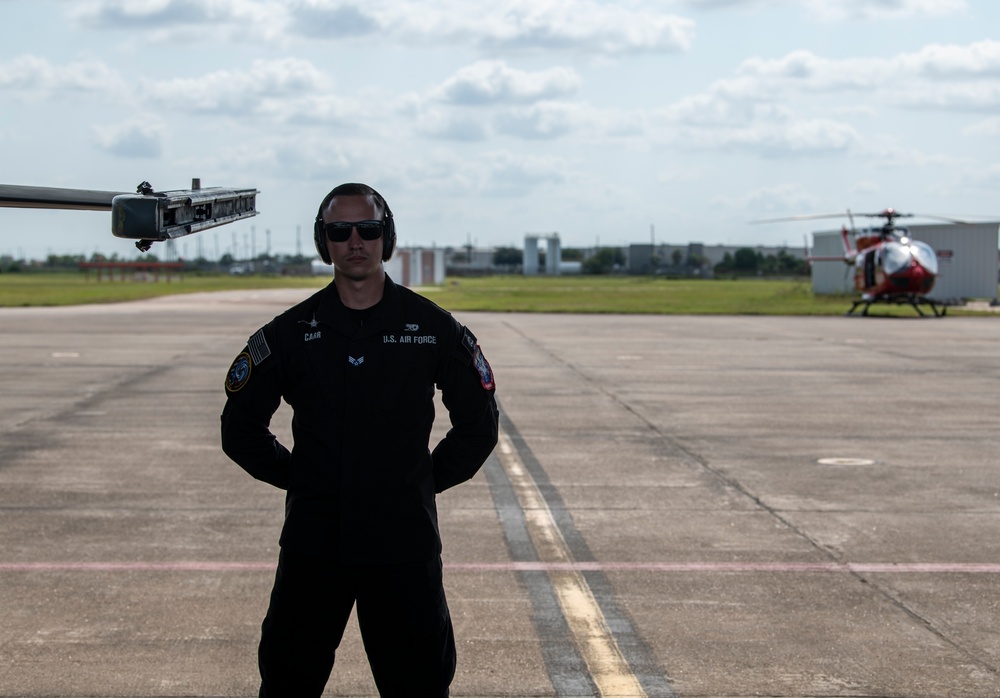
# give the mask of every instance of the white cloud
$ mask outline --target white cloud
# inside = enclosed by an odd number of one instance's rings
[[[827,21],[862,20],[878,20],[938,17],[958,14],[964,12],[968,6],[967,0],[680,0],[680,4],[693,9],[710,10],[722,10],[764,8],[799,5],[805,8],[815,18]]]
[[[442,192],[462,192],[462,200],[475,196],[504,199],[526,194],[543,187],[556,186],[573,178],[578,167],[564,158],[548,154],[525,154],[520,151],[493,148],[479,152],[473,159],[450,150],[438,150],[416,163],[412,163],[399,175],[420,190],[435,193],[431,198],[422,195],[420,206],[425,206],[439,216],[442,208],[438,205]]]
[[[994,194],[1000,186],[1000,164],[991,164],[981,169],[973,169],[967,170],[961,173],[961,178],[964,185],[978,188],[987,193],[991,202],[994,201]],[[980,212],[981,215],[990,217],[995,219],[998,214],[995,208],[993,210]],[[992,202],[990,205],[996,206]]]
[[[650,112],[650,137],[661,143],[684,149],[729,150],[750,150],[766,157],[816,155],[846,152],[860,143],[862,135],[849,123],[828,118],[810,118],[797,114],[791,107],[776,103],[757,102],[740,94],[734,97],[732,92],[715,85],[708,93],[685,98],[675,104]]]
[[[811,156],[845,152],[858,145],[861,140],[860,135],[851,125],[826,119],[799,119],[778,123],[758,122],[742,127],[703,129],[687,126],[679,129],[674,133],[673,144],[679,148],[728,151],[739,150],[753,152],[765,157]]]
[[[748,192],[741,196],[733,198],[719,198],[713,201],[736,211],[744,211],[755,217],[766,217],[773,214],[784,213],[791,211],[807,211],[816,210],[821,204],[816,197],[808,193],[800,183],[780,183],[759,188]]]
[[[495,127],[499,133],[526,139],[551,139],[567,135],[579,125],[579,109],[572,105],[555,102],[546,102],[522,108],[513,108],[502,111],[496,116]]]
[[[966,128],[962,131],[963,135],[974,137],[982,137],[991,138],[1000,137],[1000,117],[991,117],[970,126]]]
[[[1000,77],[1000,41],[985,40],[963,46],[935,44],[929,45],[915,53],[898,55],[889,62],[889,68],[900,75],[952,80],[958,78],[993,78]]]
[[[104,150],[112,154],[129,158],[157,158],[162,154],[163,126],[156,118],[130,121],[120,124],[94,127],[95,141]]]
[[[192,43],[201,41],[266,42],[291,47],[296,36],[325,41],[377,39],[382,45],[464,45],[495,52],[559,50],[590,55],[622,56],[643,53],[674,53],[691,49],[695,27],[693,20],[660,12],[589,0],[502,0],[489,6],[457,0],[442,0],[433,4],[411,0],[295,0],[149,0],[140,4],[129,0],[81,0],[70,7],[70,14],[80,25],[92,29],[143,31],[145,40],[161,43]]]
[[[334,3],[313,1],[296,4],[290,7],[291,19],[290,32],[319,39],[332,39],[368,36],[381,31],[380,21],[366,10],[367,8],[339,2]]]
[[[950,45],[932,44],[912,53],[904,53],[888,58],[876,57],[836,60],[822,58],[809,51],[797,50],[777,59],[748,58],[736,70],[738,78],[728,81],[720,81],[718,89],[735,93],[768,87],[792,87],[814,91],[848,89],[869,89],[881,86],[887,87],[901,80],[925,79],[929,80],[988,79],[1000,76],[1000,41],[987,40],[965,45]]]
[[[954,169],[961,169],[969,166],[969,162],[958,157],[946,154],[929,154],[917,148],[905,144],[887,143],[881,141],[865,147],[861,154],[865,161],[871,167],[877,169],[887,169],[916,170],[928,168],[943,171]]]
[[[482,115],[476,115],[456,114],[449,111],[438,109],[422,110],[416,120],[416,130],[420,133],[435,138],[464,142],[472,142],[485,140],[489,134]]]
[[[864,194],[876,194],[880,192],[882,188],[880,184],[877,182],[869,180],[860,180],[853,183],[848,189],[849,193],[861,195]]]
[[[546,155],[528,156],[501,151],[490,155],[487,159],[489,169],[483,183],[483,193],[493,196],[505,197],[522,195],[535,190],[540,186],[564,182],[573,168],[564,159]]]
[[[124,87],[123,80],[119,74],[102,62],[93,60],[78,61],[62,65],[55,65],[46,59],[31,55],[24,55],[4,63],[0,63],[0,90],[7,89],[25,94],[40,97],[47,96],[60,97],[69,93],[114,94]]]
[[[866,57],[838,60],[823,58],[809,51],[797,50],[776,59],[748,58],[740,64],[734,77],[717,80],[699,100],[766,100],[800,96],[803,92],[830,93],[851,91],[862,92],[867,101],[884,105],[929,107],[959,109],[986,109],[1000,106],[1000,41],[986,40],[965,45],[928,45],[918,51],[887,57]],[[717,104],[713,110],[718,116],[721,106]]]
[[[127,0],[92,0],[76,3],[70,9],[72,17],[93,27],[110,28],[156,27],[166,25],[177,25],[208,22],[232,17],[234,3],[227,0],[148,0],[138,3]]]
[[[329,79],[309,61],[295,58],[255,61],[248,71],[219,70],[196,78],[183,78],[147,83],[144,90],[150,98],[165,108],[183,111],[241,115],[269,110],[268,100],[309,95],[328,88]]]
[[[278,41],[288,21],[284,3],[271,0],[148,0],[139,3],[132,0],[77,0],[69,5],[69,17],[88,29],[121,30],[129,32],[144,31],[143,39],[158,43],[193,43],[201,41]]]
[[[264,41],[288,46],[296,36],[325,41],[377,38],[386,44],[465,45],[488,51],[531,51],[554,50],[595,55],[622,56],[643,53],[675,53],[691,49],[696,25],[690,19],[653,10],[637,9],[590,0],[506,0],[487,6],[458,0],[444,0],[432,4],[407,0],[375,0],[368,2],[329,0],[299,0],[291,3],[274,0],[150,0],[141,4],[127,0],[88,0],[75,3],[70,9],[71,17],[89,29],[143,30],[149,40],[160,43],[228,40],[236,42]]]
[[[524,103],[570,96],[576,92],[580,84],[580,77],[571,69],[558,67],[532,72],[513,69],[502,61],[480,61],[461,69],[432,92],[433,96],[442,101],[458,104],[477,105],[500,103]]]
[[[342,179],[349,176],[361,178],[371,173],[365,171],[369,163],[377,161],[367,144],[346,139],[332,138],[325,134],[308,131],[289,136],[278,135],[258,138],[251,142],[234,141],[220,148],[217,158],[232,173],[255,172],[258,179],[266,176],[272,182],[295,182],[325,182]],[[272,197],[275,186],[258,185]],[[279,203],[270,197],[272,207]]]
[[[657,12],[634,10],[615,4],[605,4],[584,0],[512,0],[501,4],[498,10],[488,14],[481,40],[488,47],[507,49],[552,49],[594,52],[610,55],[688,51],[693,43],[695,24],[689,19]]]
[[[860,19],[864,20],[901,19],[917,17],[936,17],[957,14],[967,9],[966,0],[802,0],[803,4],[818,18],[830,20]]]

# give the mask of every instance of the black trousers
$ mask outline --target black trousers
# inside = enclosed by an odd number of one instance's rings
[[[356,602],[359,627],[376,686],[383,697],[404,696],[447,697],[456,666],[456,653],[452,624],[442,585],[442,566],[439,556],[430,562],[356,567],[341,566],[330,560],[281,549],[268,611],[263,623],[258,655],[261,678],[261,698],[320,697],[332,670],[336,654],[353,606]]]

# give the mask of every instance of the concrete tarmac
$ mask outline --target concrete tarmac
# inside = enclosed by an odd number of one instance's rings
[[[489,314],[459,314],[476,333],[497,377],[503,431],[500,445],[478,476],[439,497],[447,588],[460,650],[453,696],[1000,696],[1000,431],[998,427],[1000,322],[993,318],[815,318]],[[0,309],[0,696],[253,696],[257,691],[256,643],[273,576],[283,505],[282,493],[252,479],[220,452],[218,431],[226,370],[251,333],[307,291],[270,291],[178,296],[134,303],[70,308]],[[376,696],[355,622],[351,622],[325,696]],[[271,427],[290,444],[287,406]]]

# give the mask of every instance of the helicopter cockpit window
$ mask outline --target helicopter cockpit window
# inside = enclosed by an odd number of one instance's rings
[[[927,244],[919,241],[915,241],[910,244],[910,250],[913,256],[920,265],[929,272],[933,274],[938,274],[938,265],[935,251]]]
[[[887,274],[896,274],[909,266],[911,258],[909,248],[901,244],[893,242],[888,242],[882,246],[882,260],[884,269]]]

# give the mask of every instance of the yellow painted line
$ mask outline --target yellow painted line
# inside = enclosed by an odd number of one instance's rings
[[[647,696],[624,657],[589,586],[581,573],[573,570],[552,570],[547,573],[559,604],[575,642],[601,695],[606,696]],[[572,556],[548,506],[532,477],[521,461],[506,434],[501,432],[498,447],[499,459],[512,485],[526,519],[528,531],[540,560],[551,563],[573,562]]]

